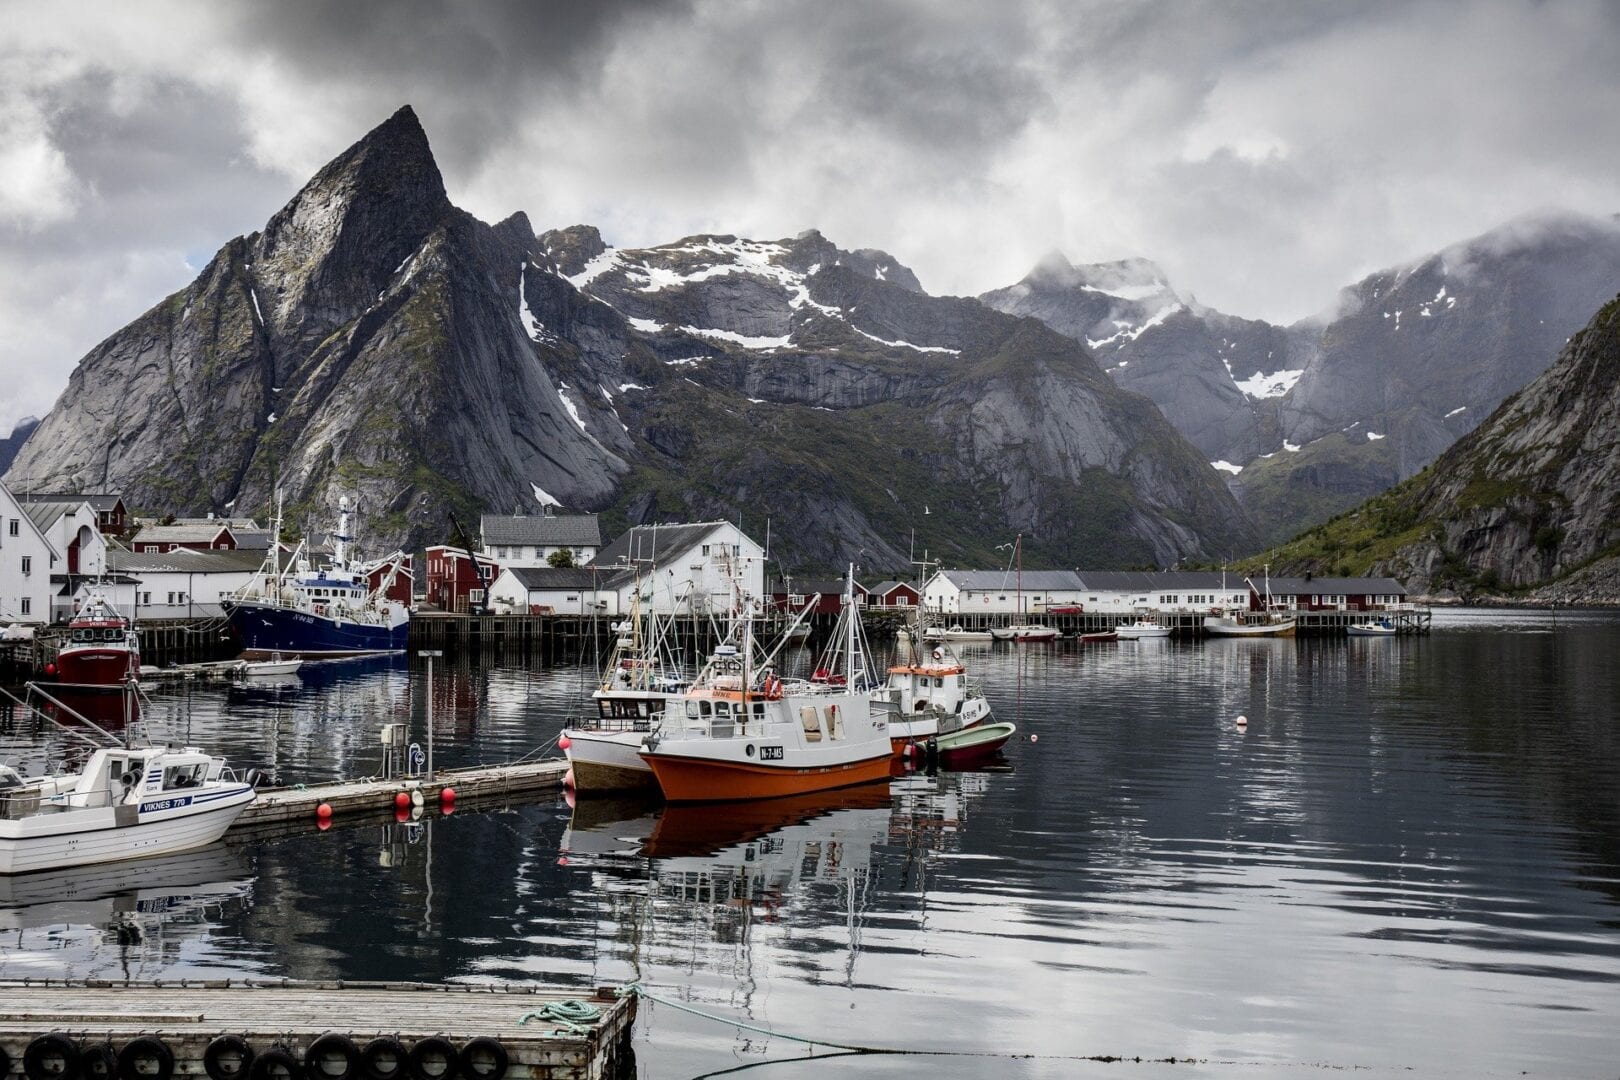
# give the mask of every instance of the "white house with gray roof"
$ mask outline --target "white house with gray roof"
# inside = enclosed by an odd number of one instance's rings
[[[482,544],[481,555],[505,568],[528,567],[546,567],[551,556],[562,550],[570,551],[577,566],[591,562],[602,545],[597,514],[569,515],[546,513],[539,515],[482,515],[480,522]]]
[[[1041,615],[1051,608],[1076,604],[1083,586],[1077,572],[1062,570],[1024,570],[1021,575],[1015,570],[943,570],[934,574],[924,586],[923,603],[929,611],[947,615],[975,614],[980,615]]]
[[[660,614],[689,612],[723,614],[731,610],[738,590],[761,605],[766,598],[763,549],[732,522],[716,521],[703,523],[635,526],[598,552],[594,564],[599,567],[631,566],[639,572],[644,606]],[[633,579],[621,587],[620,611],[629,611],[631,591],[636,587]]]

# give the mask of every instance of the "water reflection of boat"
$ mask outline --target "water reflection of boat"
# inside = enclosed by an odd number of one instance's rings
[[[719,852],[785,828],[807,824],[817,818],[845,810],[883,811],[885,826],[891,800],[888,782],[767,800],[697,805],[668,804],[658,819],[641,852],[651,858],[700,856]]]
[[[174,855],[114,865],[100,864],[15,876],[0,876],[0,932],[64,924],[105,925],[124,912],[168,912],[183,904],[211,902],[247,894],[251,886],[251,875],[241,853],[219,842],[208,847]]]
[[[601,797],[578,800],[573,807],[569,823],[564,832],[560,847],[563,855],[591,855],[638,854],[657,824],[661,802],[654,797]]]

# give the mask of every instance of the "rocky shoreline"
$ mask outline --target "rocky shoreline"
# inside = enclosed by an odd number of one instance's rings
[[[1437,594],[1411,597],[1413,602],[1436,607],[1455,606],[1482,606],[1539,609],[1574,607],[1585,608],[1620,608],[1620,555],[1599,560],[1580,570],[1563,578],[1528,591],[1504,595],[1489,593],[1462,595],[1447,590]]]

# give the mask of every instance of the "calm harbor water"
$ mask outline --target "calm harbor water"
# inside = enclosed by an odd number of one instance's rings
[[[117,869],[0,880],[0,978],[267,975],[310,979],[537,980],[585,987],[638,980],[656,993],[763,1028],[850,1043],[1009,1056],[869,1057],[807,1062],[805,1046],[644,1003],[636,1042],[642,1078],[688,1077],[758,1063],[758,1076],[1224,1076],[1361,1067],[1364,1075],[1615,1076],[1620,1031],[1620,617],[1579,613],[1444,612],[1430,638],[963,647],[1000,717],[1020,724],[1020,739],[985,771],[908,776],[883,787],[720,811],[592,800],[306,832]],[[187,684],[153,691],[152,723],[295,783],[376,771],[378,725],[408,718],[421,739],[423,675],[399,662],[324,665],[272,688]],[[438,765],[521,757],[552,741],[585,685],[580,665],[508,658],[440,669],[434,682]],[[0,713],[0,756],[36,769],[67,745],[31,719]],[[1194,1064],[1085,1062],[1084,1055],[1195,1059]]]

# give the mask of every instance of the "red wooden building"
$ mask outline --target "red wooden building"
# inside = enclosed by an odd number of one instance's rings
[[[414,555],[405,555],[400,559],[398,568],[383,595],[387,599],[409,606],[414,603]],[[367,572],[369,589],[374,592],[386,583],[393,562],[385,562],[369,568]]]
[[[445,611],[465,613],[482,610],[486,606],[488,588],[501,571],[499,563],[481,556],[470,556],[464,548],[442,545],[426,548],[426,603]]]
[[[131,550],[143,553],[165,553],[180,549],[203,551],[214,550],[235,550],[239,545],[228,524],[214,522],[206,522],[202,524],[144,525],[131,541]]]
[[[812,609],[812,615],[838,615],[845,583],[840,579],[830,579],[785,577],[771,580],[767,585],[773,610],[780,610],[795,614],[807,607],[819,593],[820,599]],[[855,586],[855,601],[857,605],[868,604],[867,590],[857,582]]]
[[[920,605],[920,593],[916,586],[906,582],[895,580],[888,580],[867,588],[867,603],[869,607],[909,609]]]

